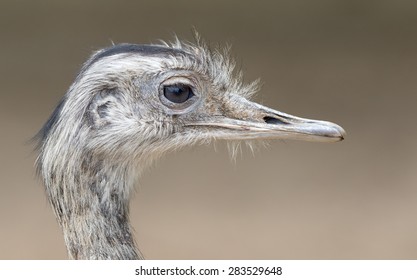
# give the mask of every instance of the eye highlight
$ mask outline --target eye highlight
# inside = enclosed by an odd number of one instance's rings
[[[185,84],[175,84],[173,85],[167,85],[163,87],[163,93],[166,99],[167,99],[172,102],[177,104],[186,102],[189,99],[194,96],[194,94],[190,86],[189,86]]]

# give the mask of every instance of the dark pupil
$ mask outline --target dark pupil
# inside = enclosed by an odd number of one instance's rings
[[[170,101],[174,103],[182,103],[186,101],[194,95],[191,89],[188,85],[184,85],[178,84],[180,85],[173,85],[165,86],[164,89],[164,96]]]

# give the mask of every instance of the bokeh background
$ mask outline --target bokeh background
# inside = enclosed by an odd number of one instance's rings
[[[344,142],[329,144],[286,141],[275,141],[253,154],[245,149],[234,163],[230,160],[224,143],[191,148],[185,151],[170,154],[143,176],[131,205],[132,220],[140,247],[147,259],[417,259],[417,1],[364,0],[194,1],[15,1],[2,0],[0,4],[0,125],[0,259],[63,259],[67,258],[62,235],[43,193],[43,187],[35,175],[33,146],[29,141],[46,120],[73,80],[81,65],[93,51],[116,42],[146,43],[172,39],[174,33],[185,40],[192,40],[192,27],[196,28],[206,40],[215,44],[232,44],[234,54],[248,81],[261,77],[264,86],[255,100],[271,107],[300,116],[333,121],[343,126],[349,134]]]

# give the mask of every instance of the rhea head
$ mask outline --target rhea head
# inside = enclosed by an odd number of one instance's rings
[[[128,218],[128,203],[131,191],[141,171],[165,152],[198,143],[208,142],[215,139],[236,140],[277,139],[293,139],[313,141],[332,142],[343,140],[345,132],[341,127],[333,123],[296,117],[252,102],[250,98],[258,89],[257,83],[243,84],[241,74],[234,72],[234,64],[227,51],[211,50],[203,43],[182,43],[178,40],[172,44],[146,45],[121,44],[98,51],[85,63],[76,79],[50,118],[39,133],[39,145],[38,170],[44,181],[49,199],[64,233],[70,258],[137,258],[142,256],[134,245]]]

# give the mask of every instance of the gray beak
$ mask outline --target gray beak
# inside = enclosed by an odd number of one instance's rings
[[[216,137],[226,139],[290,139],[321,142],[334,142],[343,140],[346,134],[343,128],[336,124],[330,122],[317,120],[307,119],[294,116],[269,108],[248,100],[240,96],[234,95],[227,103],[225,113],[219,116],[211,116],[204,120],[190,124],[190,126],[204,126],[216,130]]]

